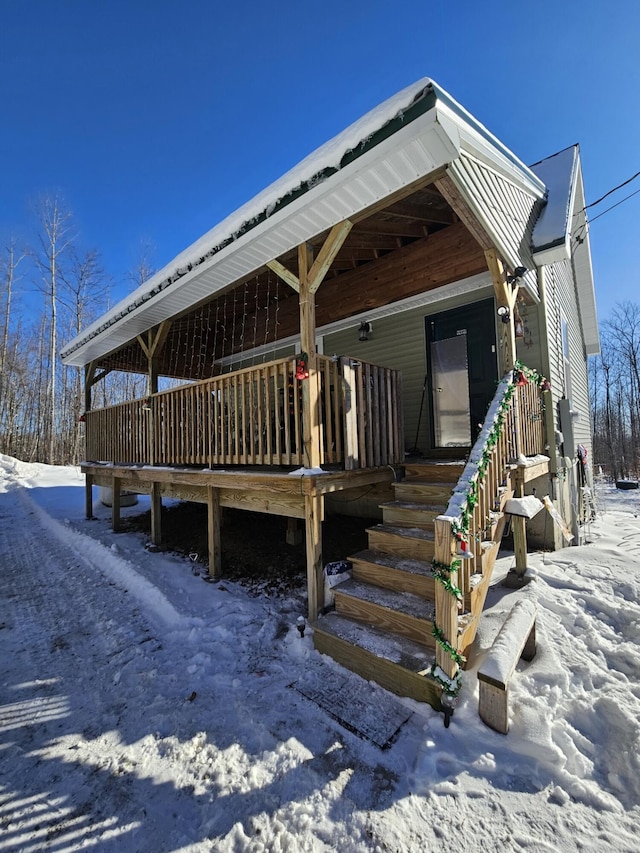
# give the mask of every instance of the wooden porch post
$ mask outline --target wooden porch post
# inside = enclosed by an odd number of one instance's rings
[[[113,532],[119,532],[120,528],[120,509],[121,487],[121,479],[115,476],[112,480],[112,511],[111,515],[112,521],[112,528]]]
[[[319,390],[316,351],[315,291],[311,287],[309,272],[313,260],[311,247],[306,243],[298,247],[300,324],[301,351],[307,354],[308,379],[302,382],[303,439],[305,467],[317,468],[321,465],[320,429],[318,414]]]
[[[147,359],[148,364],[146,393],[149,398],[158,393],[158,367],[159,357],[171,327],[171,320],[165,320],[157,326],[148,330],[146,341],[143,335],[138,335],[137,339]],[[154,465],[156,461],[155,449],[156,443],[155,412],[152,404],[149,408],[149,464]]]
[[[322,461],[322,439],[320,409],[320,378],[317,370],[315,296],[335,257],[352,228],[352,223],[346,219],[332,228],[314,261],[311,246],[306,243],[298,246],[298,277],[275,259],[266,265],[299,294],[301,352],[307,353],[309,378],[302,382],[302,401],[304,466],[311,468],[319,468]],[[315,620],[323,603],[322,520],[324,497],[308,494],[305,498],[305,534],[307,569],[308,615],[310,620]]]
[[[315,621],[324,602],[323,595],[322,529],[321,527],[323,506],[323,496],[307,495],[305,499],[305,527],[308,599],[308,617],[310,621]]]
[[[513,368],[517,359],[516,348],[514,313],[518,291],[518,285],[513,286],[507,282],[507,276],[504,266],[495,249],[490,249],[484,252],[493,281],[494,289],[498,309],[503,308],[508,310],[509,322],[498,322],[500,371],[502,376]]]
[[[514,312],[519,288],[517,284],[512,285],[508,282],[505,268],[495,249],[489,249],[484,253],[492,276],[498,311],[502,307],[508,312],[508,322],[503,322],[500,317],[498,324],[499,346],[499,368],[502,376],[514,368],[517,359],[516,346]],[[520,417],[520,400],[516,390],[516,396],[514,400],[514,413],[515,429],[513,454],[516,459],[520,456],[522,447]]]
[[[221,511],[219,493],[219,489],[208,485],[207,490],[208,524],[209,575],[213,578],[219,578],[222,572],[221,555],[221,541],[220,526]]]
[[[93,361],[85,365],[84,374],[84,415],[91,410],[92,402],[92,395],[91,391],[95,375],[96,365]],[[87,519],[93,518],[93,495],[92,491],[93,485],[93,477],[89,474],[85,474],[85,515]],[[85,459],[87,450],[87,437],[86,432],[89,425],[85,425]]]
[[[151,488],[151,539],[153,546],[160,546],[162,538],[162,499],[160,489],[160,482],[154,481]]]

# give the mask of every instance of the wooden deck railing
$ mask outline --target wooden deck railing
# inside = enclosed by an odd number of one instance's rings
[[[463,598],[470,591],[472,575],[482,572],[483,545],[492,542],[499,518],[500,501],[509,481],[510,472],[521,456],[533,456],[544,453],[545,442],[542,393],[540,383],[534,379],[520,385],[517,378],[530,372],[525,369],[522,373],[519,369],[509,372],[499,385],[481,431],[460,479],[444,514],[436,519],[435,559],[441,568],[448,567],[451,581],[460,591]],[[446,642],[457,649],[458,602],[447,589],[436,584],[436,622]],[[455,659],[449,656],[443,646],[438,646],[438,666],[450,677],[458,670]]]
[[[86,413],[86,454],[88,459],[128,464],[181,465],[267,465],[304,466],[301,381],[295,379],[295,361],[291,358],[286,358],[165,391],[148,398]],[[346,358],[335,359],[317,356],[320,392],[317,417],[320,429],[320,454],[322,464],[336,464],[351,469],[401,463],[403,455],[400,376],[396,371]]]

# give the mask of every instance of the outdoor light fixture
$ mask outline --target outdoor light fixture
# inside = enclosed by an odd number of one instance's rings
[[[362,321],[359,327],[359,341],[362,342],[367,341],[372,330],[372,325],[366,321]]]
[[[510,312],[508,306],[499,306],[497,309],[497,313],[503,323],[508,324],[510,321]]]
[[[513,274],[507,276],[507,283],[511,284],[512,286],[515,285],[523,278],[527,271],[527,268],[523,266],[519,266],[514,269]]]
[[[441,706],[444,713],[444,724],[446,728],[448,728],[455,709],[458,703],[458,697],[445,691],[441,697]]]
[[[303,616],[299,616],[296,621],[296,626],[301,638],[305,637],[304,636],[306,625],[305,619]]]

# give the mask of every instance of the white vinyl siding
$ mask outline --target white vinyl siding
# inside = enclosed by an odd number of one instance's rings
[[[535,267],[530,248],[533,224],[541,203],[540,198],[527,192],[478,160],[463,153],[448,169],[449,174],[468,200],[470,205],[507,262],[513,268],[524,265],[529,271],[525,278],[525,284],[534,297],[539,297]]]

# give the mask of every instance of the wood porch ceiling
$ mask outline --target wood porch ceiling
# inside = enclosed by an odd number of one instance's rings
[[[487,270],[484,253],[435,186],[429,185],[414,190],[410,195],[358,217],[316,295],[317,325],[321,326],[452,282]],[[211,299],[174,318],[157,366],[159,375],[187,379],[199,379],[221,372],[218,363],[223,358],[277,342],[297,333],[299,321],[298,294],[273,272],[264,266],[251,276],[234,283]],[[135,340],[99,360],[98,368],[145,373],[148,368],[147,358],[139,341]],[[296,248],[277,259],[288,270],[298,276],[298,253]],[[327,231],[309,241],[316,253],[327,235]]]

